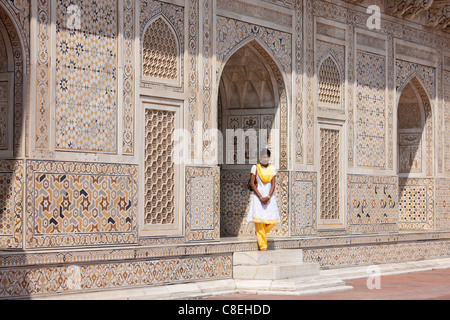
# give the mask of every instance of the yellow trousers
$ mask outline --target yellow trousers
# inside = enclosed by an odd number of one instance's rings
[[[257,239],[258,245],[260,250],[266,250],[268,246],[267,241],[267,234],[277,225],[275,224],[255,223],[255,228]]]

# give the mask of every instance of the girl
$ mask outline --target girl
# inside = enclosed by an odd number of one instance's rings
[[[276,225],[280,220],[276,198],[274,196],[276,182],[275,178],[276,174],[276,170],[269,164],[271,155],[270,150],[265,149],[261,154],[261,164],[254,165],[251,170],[251,178],[250,183],[253,193],[251,200],[250,209],[247,220],[255,223],[255,227],[258,245],[261,251],[267,251],[267,235]]]

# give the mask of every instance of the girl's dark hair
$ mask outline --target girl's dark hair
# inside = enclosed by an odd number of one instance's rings
[[[262,157],[266,155],[269,157],[271,157],[271,151],[268,149],[263,149],[260,154],[261,158]]]

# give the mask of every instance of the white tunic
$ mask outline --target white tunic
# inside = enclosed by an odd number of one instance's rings
[[[269,202],[265,206],[261,203],[257,195],[253,191],[251,198],[250,208],[247,219],[248,222],[264,223],[269,224],[275,224],[279,222],[280,218],[276,198],[274,194]],[[251,173],[256,175],[257,188],[259,192],[263,197],[267,197],[271,191],[272,182],[265,184],[260,179],[258,174],[256,164],[252,168]],[[275,177],[278,172],[275,171]]]

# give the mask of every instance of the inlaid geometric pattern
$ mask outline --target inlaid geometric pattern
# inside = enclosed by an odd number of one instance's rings
[[[14,215],[14,202],[10,201],[12,195],[14,191],[13,178],[12,173],[0,173],[0,237],[13,235]]]
[[[134,19],[137,3],[133,0],[125,0],[123,3],[123,26],[124,30],[123,35],[123,52],[124,56],[123,77],[123,148],[122,153],[128,155],[132,155],[134,152],[135,139],[134,138],[134,125],[135,101],[134,103],[135,89],[135,55],[134,44],[135,34]]]
[[[174,162],[172,158],[173,146],[172,135],[175,128],[175,113],[167,111],[146,109],[146,124],[145,128],[146,132],[145,163],[145,223],[152,225],[160,225],[173,224],[175,220],[175,171]]]
[[[339,105],[341,102],[341,75],[338,67],[335,61],[329,56],[322,64],[319,71],[319,102],[329,104],[334,104]]]
[[[437,179],[436,182],[436,230],[446,230],[450,229],[450,179]]]
[[[377,177],[353,175],[349,175],[348,178],[348,233],[394,232],[398,231],[398,210],[399,206],[398,193],[398,179],[395,177]]]
[[[154,78],[174,80],[178,78],[178,49],[176,37],[174,33],[166,22],[161,18],[159,18],[151,24],[145,33],[142,46],[143,46],[143,75],[147,77]]]
[[[445,126],[444,127],[446,131],[450,129],[450,71],[444,71],[443,74],[444,102],[445,100],[444,107],[444,122]],[[450,135],[445,133],[444,138],[444,142],[445,148],[444,157],[445,171],[448,175],[450,172]]]
[[[335,220],[340,219],[340,140],[340,132],[337,130],[321,129],[321,158],[320,162],[321,184],[321,220]]]
[[[399,201],[400,205],[399,210],[399,216],[400,230],[432,230],[434,226],[434,179],[400,179],[399,184]]]
[[[293,172],[290,179],[291,183],[290,192],[290,197],[291,205],[290,209],[291,223],[291,236],[312,235],[317,233],[316,217],[317,207],[317,175],[313,173]]]
[[[84,0],[74,0],[70,2],[58,0],[56,11],[56,58],[56,149],[65,150],[110,152],[116,151],[117,127],[117,34],[118,22],[117,1],[107,0],[88,1]],[[70,16],[67,11],[69,5],[77,6],[80,11],[80,28],[69,23]]]
[[[186,240],[191,241],[218,240],[220,236],[220,170],[217,168],[195,167],[188,167],[186,170]]]
[[[103,290],[110,290],[124,288],[135,288],[177,283],[221,279],[230,279],[232,275],[232,258],[230,254],[222,255],[195,257],[159,259],[154,260],[113,262],[106,262],[98,264],[84,264],[71,266],[61,265],[53,267],[33,268],[28,267],[16,270],[6,269],[0,269],[0,298],[48,294],[89,292]]]
[[[191,187],[192,191],[191,202],[191,227],[197,230],[214,230],[214,206],[210,206],[214,201],[215,194],[214,193],[214,178],[210,177],[199,177],[194,180],[193,184]]]
[[[385,103],[386,77],[386,61],[385,57],[380,56],[363,52],[358,52],[357,57],[357,94],[356,117],[356,134],[357,164],[362,167],[386,168],[386,118],[385,111],[386,107]]]
[[[221,224],[221,236],[224,237],[231,236],[254,235],[254,228],[252,224],[247,223],[246,218],[250,207],[251,193],[246,187],[250,177],[250,173],[246,171],[237,171],[221,170],[221,214],[220,218]]]
[[[38,10],[37,19],[38,32],[37,36],[39,40],[37,51],[37,74],[36,78],[37,84],[36,96],[37,102],[36,108],[37,112],[36,121],[36,128],[35,132],[36,136],[35,145],[36,149],[47,150],[50,148],[50,137],[51,133],[50,120],[50,102],[49,98],[50,94],[50,53],[49,49],[50,45],[51,19],[50,6],[50,0],[45,1],[37,1]]]
[[[9,137],[8,130],[9,127],[8,122],[8,115],[10,111],[8,109],[9,104],[8,101],[8,92],[9,86],[7,81],[0,81],[0,150],[4,150],[8,149],[8,135]]]
[[[83,246],[107,244],[133,243],[137,241],[136,223],[137,189],[137,169],[133,166],[109,165],[82,163],[67,163],[28,161],[27,166],[27,182],[28,186],[27,205],[28,214],[27,244],[29,248]]]
[[[347,246],[323,248],[308,250],[304,250],[304,262],[311,263],[318,263],[323,267],[334,267],[341,266],[377,264],[437,258],[442,257],[447,257],[450,253],[449,241],[430,241],[428,242],[416,242],[392,244],[382,244],[359,246]]]
[[[0,249],[22,248],[23,194],[23,164],[19,161],[10,161],[2,160],[0,163]]]

